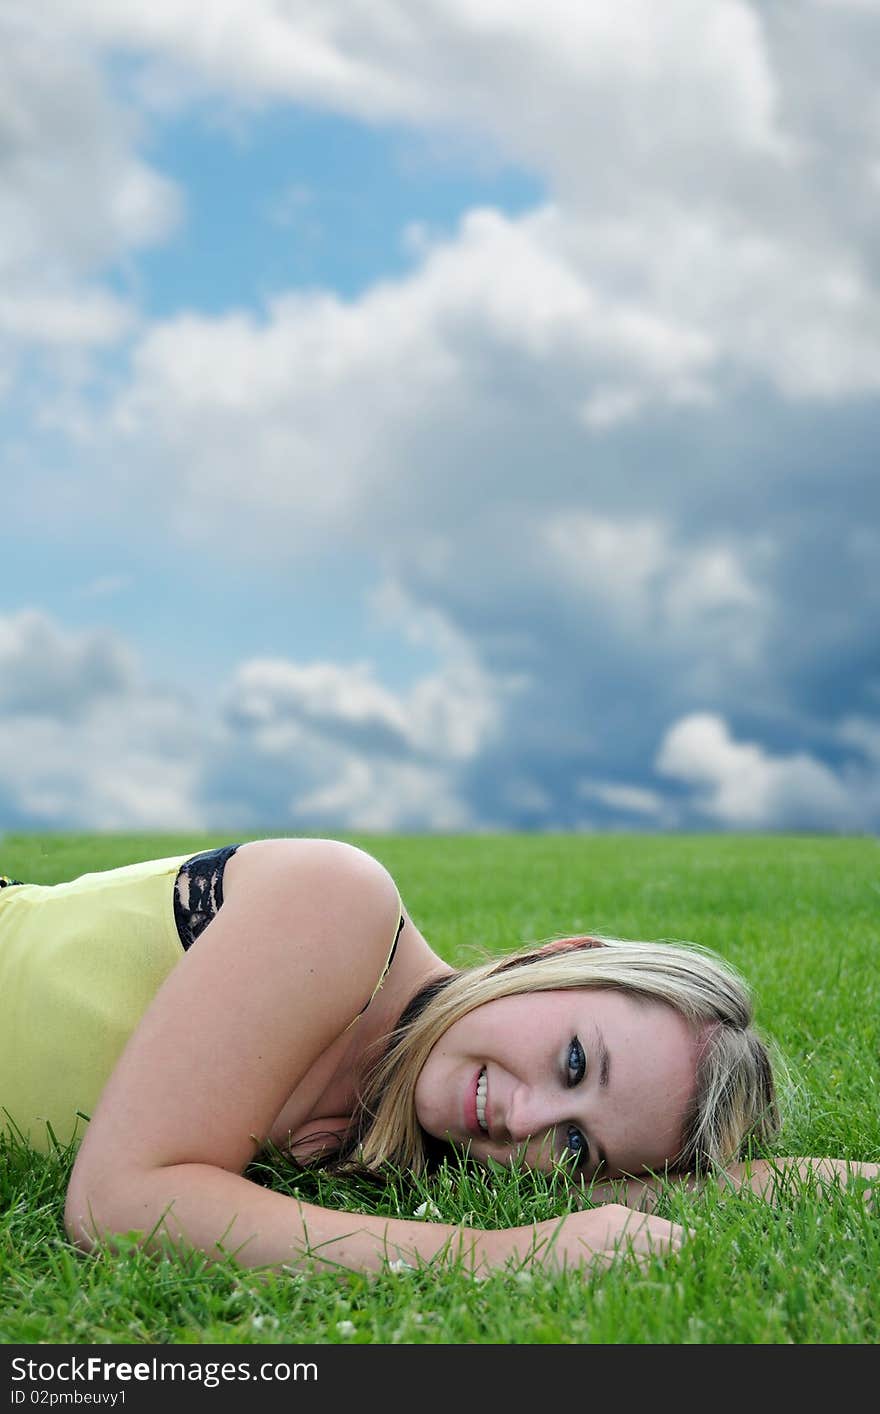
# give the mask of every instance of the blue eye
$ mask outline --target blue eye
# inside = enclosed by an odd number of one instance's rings
[[[590,1155],[590,1148],[588,1140],[579,1128],[573,1124],[565,1127],[565,1145],[562,1160],[571,1164],[574,1169],[581,1169],[587,1162]],[[571,1039],[566,1060],[567,1084],[570,1089],[583,1081],[586,1071],[586,1056],[579,1040],[576,1036]]]
[[[580,1169],[588,1162],[590,1151],[589,1142],[576,1126],[569,1125],[566,1130],[566,1147],[564,1157],[567,1161],[573,1161],[574,1167]]]

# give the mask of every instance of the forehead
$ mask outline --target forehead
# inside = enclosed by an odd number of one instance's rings
[[[623,1037],[638,1034],[691,1034],[689,1025],[674,1008],[665,1002],[644,997],[607,986],[521,992],[483,1005],[470,1014],[514,1027],[529,1022],[529,1030],[568,1018],[582,1021],[584,1025],[600,1024]]]

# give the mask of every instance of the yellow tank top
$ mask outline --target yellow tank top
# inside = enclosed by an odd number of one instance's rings
[[[127,1042],[164,979],[185,954],[174,919],[174,882],[181,865],[193,855],[187,854],[84,875],[72,881],[49,886],[26,884],[0,889],[0,1132],[12,1126],[39,1152],[51,1151],[50,1129],[62,1145],[81,1137],[98,1099]],[[372,996],[376,995],[390,967],[404,921],[402,904],[397,932]]]
[[[52,1148],[48,1125],[62,1144],[81,1136],[92,1110],[127,1041],[165,977],[185,954],[176,930],[173,908],[174,879],[186,855],[85,875],[71,882],[49,886],[18,885],[0,890],[0,1130],[11,1125],[42,1153]]]

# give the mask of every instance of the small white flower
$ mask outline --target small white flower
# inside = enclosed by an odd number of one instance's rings
[[[397,1274],[408,1271],[413,1271],[414,1267],[403,1259],[389,1261],[387,1264],[387,1269],[390,1273]]]
[[[417,1207],[414,1211],[415,1217],[429,1217],[432,1219],[440,1219],[441,1215],[440,1210],[432,1200],[426,1200]]]
[[[343,1320],[336,1323],[336,1328],[340,1335],[345,1338],[351,1338],[356,1332],[356,1326],[351,1320]]]

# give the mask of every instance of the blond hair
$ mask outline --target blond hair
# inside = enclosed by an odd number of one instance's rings
[[[383,1054],[368,1072],[346,1141],[332,1161],[334,1169],[378,1170],[384,1163],[421,1172],[428,1168],[437,1144],[419,1128],[414,1099],[416,1082],[429,1053],[450,1026],[474,1009],[499,998],[533,992],[585,988],[612,988],[636,999],[664,1003],[684,1017],[701,1039],[694,1094],[687,1111],[681,1148],[668,1164],[668,1170],[701,1172],[724,1167],[742,1155],[749,1140],[766,1144],[779,1129],[779,1116],[769,1048],[753,1027],[753,1001],[747,984],[729,964],[707,949],[693,944],[642,942],[591,936],[560,939],[453,973],[427,985],[413,998],[386,1042]]]

